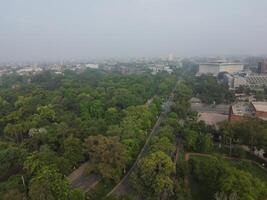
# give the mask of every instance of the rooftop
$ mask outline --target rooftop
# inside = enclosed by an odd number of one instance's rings
[[[200,65],[222,65],[220,66],[229,65],[244,65],[242,63],[232,62],[208,62],[206,63],[200,63]]]
[[[251,111],[249,107],[249,103],[247,102],[239,102],[239,103],[232,105],[232,110],[234,115],[244,116],[245,115],[250,115],[251,113]]]
[[[267,112],[267,102],[251,102],[257,112],[258,111]]]

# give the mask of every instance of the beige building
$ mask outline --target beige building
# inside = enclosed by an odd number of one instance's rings
[[[213,74],[211,75],[216,76],[221,72],[227,72],[231,74],[232,73],[234,73],[242,71],[244,69],[244,65],[240,63],[236,63],[220,62],[211,62],[207,63],[201,64],[199,66],[198,74],[196,75],[209,74]]]

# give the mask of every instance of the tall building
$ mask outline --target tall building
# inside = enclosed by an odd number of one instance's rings
[[[258,67],[258,73],[267,73],[267,60],[263,60],[262,62],[259,62]]]
[[[168,61],[173,61],[174,59],[174,55],[173,54],[169,54],[168,57]]]
[[[240,63],[233,63],[217,61],[216,62],[212,62],[201,64],[199,66],[198,74],[196,75],[208,74],[212,74],[210,75],[216,76],[221,72],[227,72],[231,74],[232,73],[234,73],[242,71],[244,69],[244,65]]]

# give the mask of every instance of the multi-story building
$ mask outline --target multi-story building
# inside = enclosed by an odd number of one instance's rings
[[[212,74],[210,75],[216,76],[221,72],[227,72],[231,74],[232,73],[234,73],[242,71],[244,69],[244,65],[240,63],[232,63],[221,61],[215,61],[217,62],[212,62],[201,64],[199,64],[199,69],[197,75],[208,74]]]
[[[264,74],[262,73],[267,74],[267,60],[263,60],[262,62],[259,62],[258,67],[258,73],[262,74]]]
[[[223,82],[229,86],[229,89],[235,89],[239,87],[240,86],[246,86],[253,89],[260,89],[266,86],[267,86],[267,74],[253,74],[240,73],[236,74],[224,74],[223,78]]]

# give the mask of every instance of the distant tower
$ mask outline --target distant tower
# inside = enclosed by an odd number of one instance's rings
[[[258,67],[258,73],[267,73],[267,60],[262,60],[264,61],[259,62]]]
[[[168,61],[173,61],[174,59],[174,55],[173,54],[169,54],[168,57]]]

